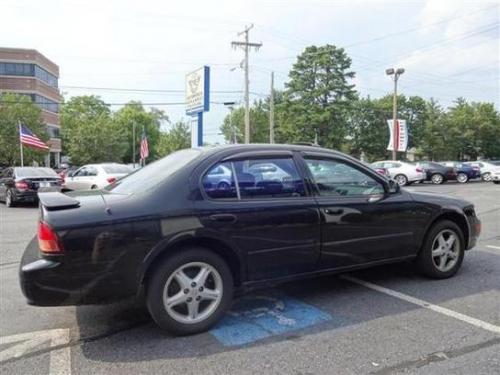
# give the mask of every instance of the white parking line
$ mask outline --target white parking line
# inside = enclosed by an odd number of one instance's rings
[[[0,345],[13,344],[5,349],[0,351],[0,363],[12,359],[17,358],[34,351],[38,349],[40,345],[49,340],[51,347],[69,344],[70,338],[69,329],[54,329],[50,330],[24,333],[8,336],[0,337]],[[70,347],[66,346],[50,352],[50,360],[49,375],[71,375],[71,369]]]
[[[500,246],[486,245],[486,247],[494,249],[500,250]]]
[[[500,326],[495,325],[469,316],[425,301],[405,294],[400,292],[377,285],[351,276],[342,275],[341,278],[346,280],[366,287],[388,295],[422,307],[456,319],[494,333],[500,334]]]

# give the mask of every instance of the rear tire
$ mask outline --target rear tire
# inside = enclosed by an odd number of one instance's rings
[[[401,174],[399,174],[395,176],[394,179],[400,186],[404,186],[408,184],[408,179],[405,175]]]
[[[147,307],[154,320],[162,329],[178,335],[187,335],[206,331],[220,320],[231,304],[234,286],[232,274],[227,264],[220,256],[209,250],[201,247],[189,247],[165,259],[153,272],[148,278],[146,294]],[[202,273],[202,268],[207,275],[203,280]]]
[[[463,173],[458,173],[457,177],[457,181],[460,183],[466,183],[468,181],[468,177],[467,174]]]
[[[444,182],[444,176],[438,173],[431,175],[431,182],[434,184],[443,184]]]
[[[464,235],[458,225],[451,221],[444,220],[438,222],[432,226],[427,234],[422,247],[416,259],[416,265],[420,272],[429,277],[437,279],[443,279],[451,277],[456,274],[461,266],[463,260],[465,249],[465,244]],[[451,242],[452,236],[456,239]]]

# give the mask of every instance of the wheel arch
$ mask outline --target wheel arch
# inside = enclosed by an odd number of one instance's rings
[[[149,278],[160,263],[164,260],[188,247],[192,247],[196,246],[205,248],[215,253],[225,260],[233,276],[234,284],[237,287],[242,285],[245,276],[243,265],[244,263],[239,253],[231,246],[221,239],[208,236],[200,236],[196,237],[191,235],[185,235],[169,241],[160,243],[151,250],[144,260],[139,276],[138,292],[142,291],[146,285]]]
[[[469,242],[470,231],[467,220],[463,214],[455,210],[449,209],[442,212],[434,218],[432,222],[428,225],[424,233],[425,233],[422,239],[421,244],[419,251],[421,250],[425,243],[428,235],[431,229],[437,222],[441,221],[448,220],[457,224],[462,231],[465,243],[464,246],[467,249]]]

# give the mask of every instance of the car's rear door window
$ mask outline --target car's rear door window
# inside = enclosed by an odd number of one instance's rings
[[[239,160],[234,162],[234,167],[240,195],[242,199],[284,198],[298,197],[305,196],[305,190],[303,181],[297,170],[296,166],[292,157],[285,157],[281,158],[273,158],[265,159],[259,158],[253,159]]]
[[[232,162],[225,162],[214,165],[206,174],[203,179],[203,187],[205,192],[210,198],[217,199],[226,199],[237,198],[237,191],[234,179],[232,166]]]
[[[306,195],[303,179],[299,174],[294,161],[291,156],[281,158],[261,158],[238,160],[219,163],[210,168],[203,178],[203,188],[208,197],[216,199],[254,199],[287,198],[301,197]]]

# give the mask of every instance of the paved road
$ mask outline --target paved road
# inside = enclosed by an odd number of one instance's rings
[[[474,202],[483,224],[483,234],[477,248],[467,253],[462,270],[455,278],[439,281],[429,280],[417,274],[408,265],[396,265],[352,273],[346,276],[328,277],[288,284],[276,289],[256,292],[236,302],[232,312],[216,330],[195,336],[176,338],[159,331],[139,302],[129,301],[114,305],[46,308],[26,306],[18,286],[18,263],[23,250],[36,231],[37,207],[0,208],[0,373],[5,374],[137,374],[150,373],[183,374],[199,373],[214,374],[255,374],[259,373],[304,374],[414,373],[419,374],[500,374],[500,186],[483,183],[471,183],[464,185],[450,183],[441,186],[421,185],[411,186],[409,190],[437,192],[465,198]]]

